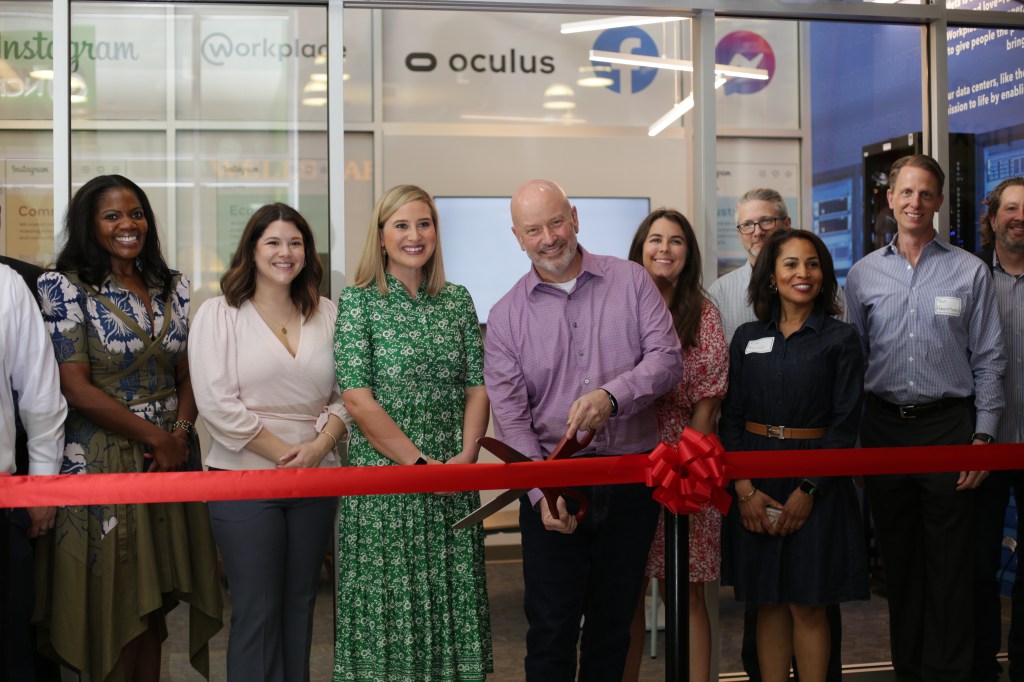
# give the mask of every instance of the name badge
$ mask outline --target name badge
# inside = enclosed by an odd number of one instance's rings
[[[758,353],[770,353],[773,347],[774,341],[774,337],[765,337],[763,338],[749,341],[745,350],[745,354]]]
[[[958,317],[962,315],[962,301],[959,297],[945,296],[936,296],[934,302],[934,311],[935,315]]]

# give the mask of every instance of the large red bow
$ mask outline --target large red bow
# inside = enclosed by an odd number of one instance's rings
[[[728,482],[723,459],[724,449],[716,436],[703,434],[689,427],[684,430],[678,443],[674,445],[660,444],[648,455],[649,465],[646,475],[646,485],[656,488],[651,496],[675,514],[687,514],[699,511],[705,503],[711,502],[724,516],[728,511],[732,498],[724,489]]]

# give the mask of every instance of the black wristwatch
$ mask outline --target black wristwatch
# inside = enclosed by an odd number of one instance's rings
[[[618,403],[614,395],[610,393],[607,389],[601,389],[606,393],[609,399],[612,408],[610,416],[612,417],[616,417],[618,412]]]
[[[818,491],[817,486],[813,482],[808,479],[803,479],[799,485],[799,490],[805,494],[810,497],[815,497]]]
[[[992,444],[995,442],[995,438],[990,434],[979,432],[977,432],[972,435],[972,442],[975,440],[979,440],[986,444]]]

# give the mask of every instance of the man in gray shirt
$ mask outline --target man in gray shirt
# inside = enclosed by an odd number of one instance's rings
[[[860,437],[863,448],[992,443],[1003,408],[1002,380],[1006,362],[991,273],[977,257],[936,238],[933,219],[943,200],[944,172],[931,156],[915,155],[898,159],[891,168],[888,200],[898,227],[894,241],[858,261],[849,272],[846,290],[849,317],[861,336],[867,359],[865,413]],[[898,680],[969,681],[973,660],[974,490],[987,474],[968,465],[958,472],[867,476],[866,482],[886,576],[893,664]]]
[[[717,279],[708,289],[708,295],[721,314],[726,340],[730,343],[736,329],[742,324],[756,319],[747,299],[747,290],[755,262],[763,244],[777,227],[791,228],[791,221],[785,201],[776,190],[767,188],[755,188],[746,192],[737,202],[737,231],[739,239],[748,256],[747,261],[739,268]]]
[[[981,219],[982,251],[979,256],[992,273],[1008,362],[1003,382],[1005,405],[995,437],[999,443],[1021,443],[1024,438],[1024,289],[1024,177],[1019,176],[1002,181],[985,199],[986,209]],[[974,682],[989,682],[999,678],[1001,667],[995,659],[1001,644],[1001,605],[998,575],[1002,566],[1002,544],[1004,523],[1011,487],[1017,500],[1017,542],[1024,541],[1020,533],[1024,523],[1024,470],[993,471],[979,486],[976,504],[975,638],[973,678]],[[1024,681],[1024,574],[1018,569],[1014,583],[1008,647],[1010,681]]]

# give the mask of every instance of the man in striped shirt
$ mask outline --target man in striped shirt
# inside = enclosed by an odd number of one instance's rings
[[[982,251],[978,256],[991,269],[1008,361],[1003,383],[1005,406],[996,436],[997,441],[1003,443],[1021,443],[1024,438],[1024,177],[1017,176],[1003,181],[985,199],[986,210],[981,219]],[[986,682],[998,679],[1002,667],[995,661],[1001,642],[1001,611],[999,575],[1002,564],[1002,542],[1005,516],[1011,487],[1016,498],[1018,542],[1022,541],[1020,530],[1024,524],[1024,471],[993,471],[979,489],[977,504],[976,559],[974,682]],[[1008,647],[1010,681],[1017,682],[1024,680],[1024,576],[1019,568],[1014,583]]]
[[[860,439],[864,447],[919,446],[992,442],[1003,408],[1002,378],[1006,362],[991,273],[975,256],[937,239],[932,220],[943,202],[944,172],[930,156],[916,155],[898,159],[890,169],[888,199],[899,230],[892,242],[855,263],[847,279],[848,316],[861,335],[867,357],[865,415]],[[868,476],[866,481],[886,575],[893,663],[898,680],[969,681],[973,660],[974,492],[987,473],[967,466],[960,472]]]

